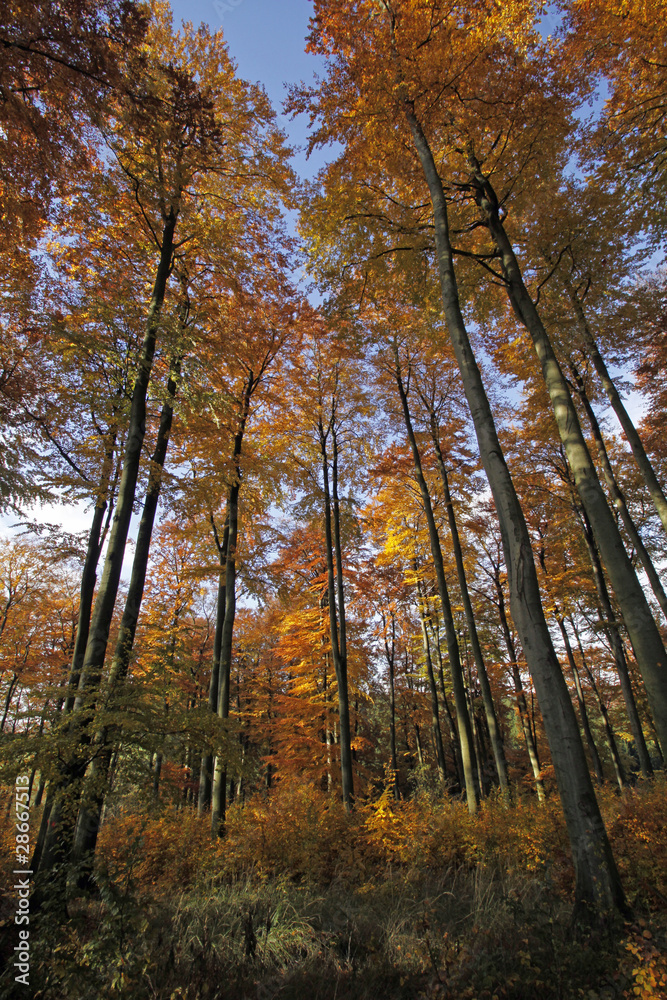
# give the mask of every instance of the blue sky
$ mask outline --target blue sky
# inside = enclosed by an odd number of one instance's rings
[[[261,82],[266,89],[280,118],[282,127],[289,133],[291,144],[303,146],[307,138],[306,119],[291,121],[280,114],[282,102],[286,94],[284,83],[312,82],[314,72],[321,71],[322,64],[318,57],[304,53],[305,43],[312,6],[310,0],[172,0],[175,28],[183,21],[191,21],[195,26],[204,21],[214,30],[222,29],[231,55],[237,64],[239,76],[252,82]],[[326,150],[315,151],[307,164],[304,155],[295,157],[294,166],[301,177],[311,177],[330,156]]]

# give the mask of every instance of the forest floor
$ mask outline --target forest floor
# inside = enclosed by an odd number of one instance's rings
[[[268,799],[258,796],[230,810],[225,839],[213,845],[206,822],[172,805],[149,811],[127,805],[104,824],[98,851],[97,898],[71,900],[64,920],[55,900],[31,926],[30,989],[15,983],[9,967],[0,979],[0,997],[30,997],[36,1000],[90,1000],[105,996],[127,1000],[440,1000],[602,1000],[667,998],[667,784],[657,781],[620,797],[604,791],[601,797],[607,826],[633,914],[626,922],[584,929],[572,925],[572,868],[557,797],[542,805],[522,796],[509,808],[497,800],[485,803],[478,817],[471,818],[462,804],[423,796],[397,804],[388,795],[359,805],[351,817],[325,796],[297,783]],[[14,901],[10,887],[2,899],[3,959],[12,955]],[[11,887],[13,825],[3,819],[3,886]]]

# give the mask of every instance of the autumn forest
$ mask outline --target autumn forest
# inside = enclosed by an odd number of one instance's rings
[[[451,1000],[667,998],[667,269],[667,3],[663,0],[444,0],[313,0],[306,49],[321,68],[313,83],[291,86],[279,111],[308,125],[308,151],[327,154],[311,181],[298,177],[291,143],[262,84],[242,80],[220,29],[179,23],[163,0],[20,0],[0,3],[0,514],[0,870],[0,996],[82,1000],[447,998]],[[75,511],[74,520],[46,521],[44,505]]]

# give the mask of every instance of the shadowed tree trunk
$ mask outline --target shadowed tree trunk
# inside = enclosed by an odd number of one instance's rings
[[[440,783],[446,784],[447,776],[445,757],[440,724],[438,696],[424,609],[424,600],[419,580],[418,583],[419,616],[421,624],[424,650],[431,701],[432,727]],[[415,564],[415,574],[417,569]]]
[[[244,385],[238,430],[235,437],[233,460],[235,477],[230,487],[227,504],[227,519],[228,523],[227,546],[225,557],[225,608],[220,640],[220,655],[218,677],[218,692],[217,715],[224,723],[229,717],[232,645],[236,610],[236,555],[238,538],[239,498],[242,475],[240,464],[243,438],[250,411],[251,398],[259,380],[251,370]],[[218,754],[214,765],[211,802],[211,831],[214,838],[224,835],[225,829],[227,786],[227,768],[222,755]]]

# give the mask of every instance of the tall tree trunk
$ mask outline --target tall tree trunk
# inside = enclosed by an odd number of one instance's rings
[[[546,623],[526,523],[504,457],[478,367],[473,354],[460,307],[450,240],[446,198],[431,149],[411,104],[405,99],[403,105],[430,192],[434,215],[437,262],[441,285],[444,312],[474,424],[482,461],[493,495],[500,523],[510,586],[512,615],[536,686],[564,811],[576,871],[576,896],[578,908],[627,909],[620,880],[592,784],[574,711]]]
[[[575,383],[575,389],[581,401],[588,419],[600,462],[613,505],[619,513],[629,539],[635,549],[665,618],[667,618],[667,597],[655,567],[629,511],[623,494],[614,475],[599,424],[588,397],[583,380],[574,362],[570,359],[569,364]]]
[[[626,551],[617,525],[599,481],[584,439],[571,395],[545,328],[523,281],[519,264],[500,218],[498,201],[490,181],[482,175],[478,162],[471,151],[469,156],[472,186],[485,223],[499,253],[508,296],[515,314],[530,334],[552,404],[559,432],[581,501],[591,524],[601,556],[608,573],[630,637],[646,691],[660,741],[667,749],[667,652],[645,596]]]
[[[137,536],[128,591],[105,692],[105,710],[113,711],[118,691],[127,677],[142,602],[153,530],[160,496],[164,467],[173,419],[173,409],[180,373],[181,357],[172,360],[167,386],[167,398],[162,408],[154,452],[151,459],[148,484]],[[96,752],[92,761],[79,814],[73,854],[75,860],[83,865],[84,869],[90,870],[95,851],[113,752],[111,727],[105,726],[95,734]]]
[[[400,793],[398,781],[398,770],[396,736],[395,676],[396,616],[391,610],[391,648],[388,644],[386,633],[386,620],[383,612],[381,611],[384,631],[384,642],[385,656],[388,664],[389,682],[390,739],[390,762],[391,766],[393,794],[395,799],[400,799]]]
[[[401,369],[398,348],[395,342],[393,346],[395,363],[394,374],[401,402],[407,434],[413,457],[414,472],[420,491],[428,528],[430,548],[435,571],[444,624],[457,721],[468,808],[471,813],[477,812],[479,800],[479,790],[477,785],[476,760],[471,722],[466,698],[464,677],[444,568],[444,564],[439,536],[427,483],[423,474],[421,459],[414,431]]]
[[[467,629],[480,686],[493,755],[500,786],[505,795],[509,790],[506,760],[491,689],[478,635],[467,582],[459,533],[449,485],[449,479],[440,443],[440,438],[433,409],[429,413],[432,440],[435,448],[442,483],[458,578]]]
[[[4,730],[5,725],[9,711],[13,694],[18,684],[19,678],[18,673],[13,673],[7,692],[5,699],[3,714],[2,720],[0,724],[0,733]]]
[[[337,594],[339,602],[342,594],[336,583],[334,573],[334,561],[337,567],[343,564],[339,549],[334,555],[334,526],[332,526],[332,503],[329,474],[329,457],[327,447],[327,442],[331,426],[325,430],[321,420],[318,425],[323,476],[324,501],[325,542],[327,570],[329,615],[332,653],[338,689],[341,769],[342,797],[346,810],[353,809],[354,793],[348,685],[346,651],[343,647],[341,641],[345,636],[345,617],[344,604],[337,608]],[[342,587],[342,574],[338,584]],[[339,634],[339,621],[343,626]]]
[[[103,541],[103,526],[107,508],[113,508],[113,502],[110,491],[116,436],[114,432],[107,444],[102,472],[100,479],[92,521],[89,532],[80,589],[80,600],[75,642],[71,664],[68,695],[65,704],[65,713],[69,714],[74,705],[88,639],[96,578],[96,574]]]
[[[556,611],[554,616],[562,636],[568,661],[573,677],[582,726],[589,749],[596,779],[601,786],[604,782],[604,774],[602,764],[592,732],[580,677],[563,617]]]
[[[563,283],[571,301],[577,321],[587,352],[594,366],[630,446],[634,457],[662,523],[664,529],[667,534],[667,500],[632,420],[627,412],[598,348],[588,322],[581,302],[571,283],[567,280]]]
[[[432,728],[439,778],[442,784],[446,784],[447,776],[445,757],[440,724],[437,686],[434,673],[424,607],[424,600],[421,590],[421,586],[418,580],[419,613],[421,624],[424,650],[431,701]]]
[[[208,709],[217,715],[223,626],[226,606],[226,561],[229,544],[229,512],[227,507],[225,516],[222,543],[220,540],[212,512],[210,517],[219,558],[219,569],[216,611],[216,622],[208,699]],[[202,756],[198,800],[198,812],[201,816],[210,809],[212,790],[214,758],[212,753],[207,753]]]
[[[435,651],[438,668],[438,679],[440,687],[440,691],[447,721],[455,775],[458,783],[459,791],[463,793],[465,786],[465,776],[462,768],[460,746],[455,722],[446,691],[443,659],[440,638],[439,617],[434,621],[432,615],[428,614],[426,620],[427,628],[433,637],[432,647]]]
[[[583,666],[597,701],[605,729],[605,733],[610,750],[617,782],[622,794],[627,784],[614,733],[609,718],[607,709],[592,672],[588,664],[584,651],[579,631],[572,617],[570,623],[576,638]]]
[[[224,723],[229,717],[232,647],[236,607],[236,576],[239,508],[239,495],[242,478],[241,459],[243,439],[250,412],[251,398],[259,380],[250,370],[244,386],[238,429],[235,437],[233,461],[235,478],[230,488],[227,507],[229,528],[225,572],[225,611],[221,637],[217,715]],[[225,831],[227,771],[223,756],[219,754],[216,759],[213,776],[211,808],[211,830],[213,838],[223,836]]]
[[[519,718],[535,782],[537,797],[540,802],[545,801],[545,792],[544,785],[541,775],[541,767],[536,743],[530,722],[527,702],[518,663],[517,651],[507,617],[504,593],[500,576],[500,565],[492,562],[493,568],[492,579],[496,592],[498,613],[506,649],[508,653]]]
[[[44,872],[46,878],[71,855],[82,780],[88,765],[91,734],[87,731],[94,709],[92,702],[100,682],[122,567],[135,496],[146,423],[146,402],[162,308],[172,264],[177,211],[172,205],[165,221],[161,240],[160,257],[148,312],[146,327],[133,390],[123,463],[116,506],[102,575],[95,604],[79,681],[78,691],[69,724],[77,751],[61,765],[59,775],[53,779],[55,797],[40,857],[37,881]],[[52,890],[64,898],[64,867],[60,866],[59,887]],[[39,888],[36,881],[35,908],[40,904]]]
[[[582,524],[584,537],[592,568],[600,609],[600,620],[611,648],[621,688],[641,770],[645,778],[652,777],[653,771],[634,694],[618,622],[612,606],[598,552],[591,527],[584,511],[575,504],[575,510]]]

